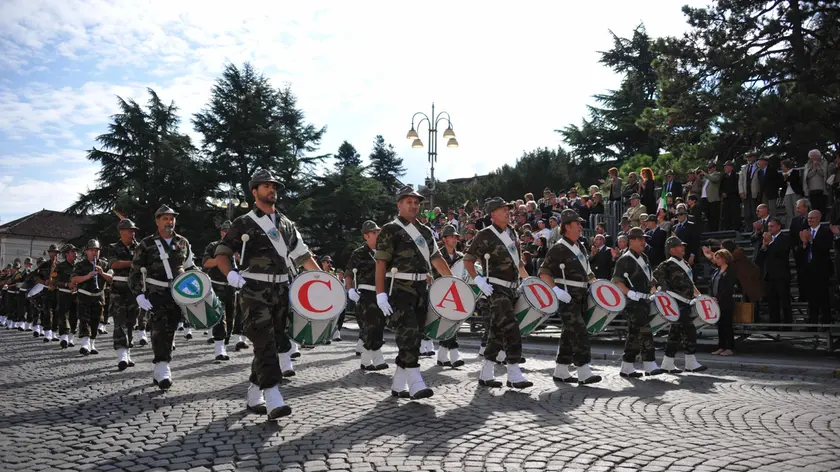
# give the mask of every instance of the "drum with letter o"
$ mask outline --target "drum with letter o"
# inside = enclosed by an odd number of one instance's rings
[[[559,301],[549,285],[537,277],[529,277],[523,280],[523,293],[519,296],[514,305],[514,314],[519,323],[520,334],[524,336],[531,333],[547,320],[550,316],[556,313],[559,308]]]
[[[650,296],[650,310],[649,321],[653,335],[662,329],[679,320],[680,313],[679,308],[675,299],[665,291],[659,291]]]
[[[182,311],[192,326],[198,329],[207,329],[217,324],[224,314],[224,307],[213,291],[210,277],[205,273],[194,270],[189,270],[177,276],[173,281],[170,291],[175,303],[180,306]]]
[[[454,277],[442,277],[435,279],[428,289],[428,306],[424,329],[425,335],[434,340],[444,340],[452,338],[457,332],[464,320],[471,316],[475,308],[475,299],[471,288],[464,280]]]
[[[586,324],[587,330],[590,334],[595,334],[603,330],[626,306],[626,298],[623,292],[614,284],[610,281],[603,279],[599,279],[590,284],[587,305],[587,309],[584,315],[584,320]]]
[[[298,343],[304,345],[312,345],[323,344],[331,340],[335,323],[347,304],[347,298],[344,286],[335,276],[323,271],[305,271],[297,276],[289,287],[289,295],[291,307],[288,334]]]
[[[706,295],[700,295],[694,298],[695,302],[691,307],[693,318],[693,324],[698,328],[708,327],[706,325],[716,325],[719,320],[721,311],[718,303],[713,297]]]

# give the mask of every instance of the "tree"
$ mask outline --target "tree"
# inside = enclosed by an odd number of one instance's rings
[[[340,171],[345,168],[354,166],[359,167],[363,164],[360,156],[354,146],[352,146],[346,139],[340,146],[337,153],[334,157],[336,161],[335,166],[336,170]]]
[[[381,135],[377,135],[375,139],[373,148],[369,158],[371,163],[368,169],[368,175],[382,184],[383,187],[389,195],[395,195],[400,186],[400,179],[405,173],[405,169],[402,165],[403,161],[397,154],[391,144],[387,144]]]

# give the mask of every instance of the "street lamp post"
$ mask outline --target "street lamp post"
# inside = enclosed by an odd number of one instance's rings
[[[437,132],[438,124],[445,119],[447,126],[443,133],[444,139],[447,139],[447,147],[457,149],[458,145],[452,125],[449,113],[445,111],[441,111],[436,116],[434,103],[432,103],[432,111],[430,116],[422,112],[417,112],[412,116],[411,127],[410,131],[407,133],[406,138],[412,141],[412,148],[417,148],[421,149],[425,146],[420,139],[416,130],[425,121],[428,127],[428,158],[430,165],[430,178],[427,186],[430,196],[429,200],[431,208],[434,208],[434,191],[436,187],[434,172],[434,168],[437,157]],[[423,117],[415,123],[415,119],[419,116]]]
[[[212,199],[212,204],[218,208],[225,209],[227,210],[227,220],[232,220],[233,216],[234,208],[238,206],[241,208],[246,209],[248,208],[247,200],[243,199],[240,203],[240,199],[233,195],[231,190],[228,190],[226,199]]]

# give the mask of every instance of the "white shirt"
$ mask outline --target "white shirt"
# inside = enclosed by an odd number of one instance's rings
[[[535,233],[535,238],[538,239],[541,237],[545,237],[547,241],[549,241],[551,236],[551,232],[552,231],[547,228],[540,230]]]
[[[786,185],[787,189],[786,190],[785,195],[791,195],[795,193],[792,188],[792,187],[789,181]],[[793,169],[789,170],[791,171],[781,173],[786,177],[790,175]]]
[[[708,186],[710,182],[709,178],[705,179],[702,189],[701,196],[701,198],[707,198],[707,186]]]

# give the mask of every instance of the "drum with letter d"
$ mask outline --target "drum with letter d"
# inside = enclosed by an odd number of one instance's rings
[[[624,294],[616,285],[609,281],[604,279],[599,279],[592,283],[589,288],[589,295],[587,303],[587,309],[584,315],[584,320],[586,324],[587,330],[590,334],[595,334],[603,330],[626,306],[626,299]]]
[[[679,308],[675,299],[665,291],[659,291],[650,296],[650,310],[649,321],[653,335],[662,329],[679,320]]]
[[[171,294],[175,303],[179,305],[182,311],[194,328],[205,329],[212,327],[220,321],[224,313],[224,307],[212,289],[211,280],[207,274],[199,271],[190,270],[179,275],[172,281]]]
[[[320,271],[306,271],[296,276],[289,289],[289,295],[291,307],[288,333],[298,344],[309,345],[323,344],[331,340],[335,323],[337,319],[346,306],[347,298],[344,286],[337,278],[326,272]]]
[[[716,325],[719,320],[721,311],[718,303],[713,297],[706,295],[700,295],[695,298],[695,302],[691,307],[693,318],[693,324],[698,328],[708,327],[706,325]]]
[[[424,328],[424,334],[434,340],[444,340],[452,338],[457,332],[464,320],[471,316],[475,308],[475,299],[471,288],[464,280],[454,277],[442,277],[435,279],[428,290],[428,308]]]
[[[549,285],[537,277],[529,277],[523,280],[523,293],[519,296],[514,305],[514,314],[519,323],[519,328],[522,336],[530,334],[546,321],[547,318],[556,313],[559,308],[559,301]]]

